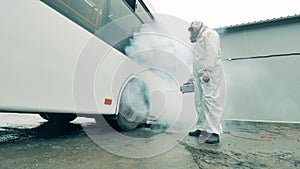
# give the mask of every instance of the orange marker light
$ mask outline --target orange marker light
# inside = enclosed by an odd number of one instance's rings
[[[113,104],[112,103],[112,99],[106,98],[105,99],[104,104],[109,105]]]

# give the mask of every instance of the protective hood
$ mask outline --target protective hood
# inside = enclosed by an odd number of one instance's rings
[[[203,22],[196,20],[192,22],[190,28],[195,28],[199,30],[202,28],[203,24]]]
[[[208,27],[204,25],[202,21],[201,21],[196,20],[192,22],[190,27],[188,29],[191,33],[191,41],[193,38],[195,42],[196,39],[199,39],[204,31],[204,30]],[[195,30],[199,30],[199,32],[196,32],[196,35],[195,32]]]

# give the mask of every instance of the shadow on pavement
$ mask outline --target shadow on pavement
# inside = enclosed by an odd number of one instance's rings
[[[82,127],[80,124],[68,123],[61,123],[61,124],[50,122],[45,122],[36,128],[32,129],[36,131],[36,136],[39,138],[56,138],[60,136],[70,135],[74,135],[78,134],[82,131]]]
[[[36,127],[31,128],[27,128],[22,126],[16,126],[0,127],[0,144],[4,143],[19,142],[25,141],[31,139],[37,139],[41,138],[46,139],[57,138],[63,136],[70,136],[74,135],[85,134],[82,130],[82,126],[79,124],[69,123],[65,123],[61,124],[50,122],[45,122],[40,125]]]

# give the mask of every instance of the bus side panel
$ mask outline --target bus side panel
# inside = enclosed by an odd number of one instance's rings
[[[17,111],[28,110],[40,110],[52,112],[74,112],[73,97],[72,91],[73,75],[77,61],[81,51],[92,35],[71,21],[41,2],[36,0],[18,1],[20,0],[1,1],[0,12],[1,10],[0,20],[2,21],[0,29],[1,39],[0,43],[1,47],[0,54],[0,75],[1,79],[0,90],[0,109],[19,110]],[[99,43],[103,44],[103,48],[111,48],[100,40]],[[112,114],[115,108],[111,108]]]

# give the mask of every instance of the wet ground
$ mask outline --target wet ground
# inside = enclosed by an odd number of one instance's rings
[[[121,133],[125,139],[111,139],[111,133],[98,126],[93,119],[84,118],[80,118],[68,124],[62,124],[60,125],[48,123],[37,115],[4,114],[0,114],[0,169],[21,168],[84,168],[88,169],[93,168],[103,168],[107,169],[112,168],[156,168],[160,169],[173,168],[209,168],[207,169],[223,168],[300,168],[300,124],[275,124],[229,121],[224,121],[223,127],[225,131],[221,136],[221,143],[216,145],[199,144],[196,138],[186,136],[188,133],[183,133],[184,138],[175,140],[176,144],[170,148],[163,151],[158,150],[165,145],[173,144],[172,140],[166,140],[164,139],[158,140],[149,150],[147,145],[151,144],[151,140],[161,133],[166,133],[166,137],[176,135],[160,125],[144,125],[134,131]],[[122,151],[127,151],[131,150],[135,153],[134,149],[140,151],[147,151],[160,152],[150,157],[138,158],[131,158],[122,156]],[[140,147],[133,142],[125,140],[127,137],[138,138],[145,138],[145,140],[139,140],[138,143],[145,142],[146,147]],[[118,149],[118,153],[114,153],[114,148]],[[122,145],[124,148],[117,147]],[[102,145],[98,145],[100,141]],[[97,137],[94,136],[95,132]]]

